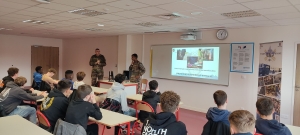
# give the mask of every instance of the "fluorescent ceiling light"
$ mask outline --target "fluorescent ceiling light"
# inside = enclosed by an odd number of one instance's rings
[[[5,30],[9,30],[9,31],[13,29],[7,29]]]
[[[105,26],[102,24],[98,24],[98,26]]]
[[[22,22],[29,22],[33,20],[31,20],[25,20]]]
[[[197,15],[204,14],[202,12],[192,12],[191,15]]]

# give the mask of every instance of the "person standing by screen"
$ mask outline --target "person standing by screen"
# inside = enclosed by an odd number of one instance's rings
[[[105,57],[101,54],[100,53],[100,49],[96,48],[95,51],[95,55],[92,55],[90,59],[90,63],[89,61],[90,66],[92,66],[92,71],[91,76],[92,80],[91,84],[92,86],[96,86],[97,84],[97,77],[99,81],[100,80],[103,80],[104,72],[103,67],[106,66],[106,61]]]
[[[129,68],[129,69],[131,73],[130,82],[139,83],[140,83],[141,76],[145,73],[146,69],[145,71],[145,68],[141,62],[137,60],[138,56],[137,54],[132,54],[132,62]],[[138,87],[139,93],[141,92],[140,88],[140,84],[138,84]]]

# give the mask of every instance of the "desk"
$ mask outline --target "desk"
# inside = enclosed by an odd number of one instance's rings
[[[38,95],[43,91],[35,90],[32,92],[35,93]],[[43,98],[36,101],[37,102],[42,102],[45,98],[46,97]],[[47,97],[48,95],[50,93],[47,93]]]
[[[118,113],[114,112],[104,109],[100,108],[100,110],[102,114],[103,118],[100,120],[99,121],[91,117],[89,117],[89,120],[105,126],[113,127],[118,126],[121,124],[127,124],[128,128],[127,135],[130,135],[130,123],[131,121],[135,121],[136,119],[137,118],[133,117]],[[103,132],[104,130],[107,127],[103,127]]]
[[[137,101],[142,101],[142,94],[137,94],[135,95],[131,95],[127,96],[127,99]],[[179,119],[179,109],[176,113],[176,117],[178,121]],[[179,105],[182,105],[184,103],[180,102]],[[160,103],[157,104],[160,105]]]
[[[52,134],[34,124],[27,120],[17,115],[12,115],[14,116],[10,116],[2,117],[0,119],[0,128],[1,126],[0,134],[3,135],[52,135]]]
[[[300,127],[288,125],[286,125],[289,129],[291,131],[292,135],[300,135]]]
[[[106,92],[110,89],[103,88],[95,87],[92,86],[92,91],[93,89],[94,93],[99,94],[103,94],[108,93]]]
[[[138,83],[124,83],[125,88],[124,90],[126,91],[127,95],[133,95],[138,93]],[[100,88],[103,88],[110,89],[113,83],[114,82],[110,82],[107,80],[100,80],[102,81],[98,81],[98,83],[100,86]]]

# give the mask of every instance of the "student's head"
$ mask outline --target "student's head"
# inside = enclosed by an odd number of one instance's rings
[[[158,87],[158,82],[155,80],[153,80],[149,82],[149,86],[150,90],[156,90]]]
[[[274,112],[274,105],[271,99],[269,98],[261,98],[259,99],[258,99],[256,103],[257,113],[262,116],[269,116],[273,114]]]
[[[77,73],[76,76],[78,81],[82,81],[85,77],[87,75],[83,72],[81,71]]]
[[[117,82],[121,84],[123,83],[126,77],[125,75],[121,74],[117,74],[114,79],[115,81],[116,82]]]
[[[73,71],[71,70],[66,70],[65,73],[65,78],[68,79],[72,80],[73,78]]]
[[[95,51],[95,55],[98,56],[100,55],[100,49],[96,48]]]
[[[72,92],[72,90],[70,90],[70,89],[72,85],[70,81],[66,80],[62,80],[58,82],[58,90],[62,92],[66,97],[69,97]]]
[[[245,110],[237,110],[233,112],[232,112],[229,117],[230,127],[231,134],[244,133],[250,133],[254,134],[256,132],[255,127],[255,119],[253,115],[249,111]]]
[[[180,96],[174,92],[172,91],[165,91],[162,95],[161,93],[160,100],[161,104],[161,108],[163,112],[168,112],[175,113],[178,109],[178,108],[180,101]]]
[[[10,67],[7,71],[8,75],[14,79],[16,79],[18,77],[19,69],[15,67]]]
[[[14,81],[18,86],[25,86],[23,85],[27,83],[27,79],[25,77],[19,76],[21,77],[17,77]]]
[[[48,73],[49,77],[53,77],[56,73],[56,70],[53,68],[51,68],[49,69],[47,75]]]
[[[37,66],[35,69],[36,72],[42,74],[43,73],[42,68],[42,66]]]
[[[135,53],[131,55],[133,56],[131,57],[133,61],[136,61],[138,57],[139,56]]]
[[[223,106],[226,102],[227,104],[227,95],[224,91],[220,90],[217,90],[213,95],[214,100],[218,107]]]
[[[82,85],[80,85],[77,90],[77,94],[78,98],[83,99],[84,99],[92,93],[92,89],[90,85],[84,84]]]

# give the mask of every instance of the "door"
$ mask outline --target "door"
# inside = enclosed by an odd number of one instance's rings
[[[38,66],[42,66],[43,68],[43,73],[47,73],[47,72],[49,68],[53,68],[58,72],[53,77],[54,79],[58,79],[59,69],[59,47],[55,47],[39,46],[31,46],[31,66],[32,72],[31,70],[32,76],[35,71],[35,68]]]
[[[297,45],[296,64],[297,62],[296,67],[296,77],[295,84],[294,101],[294,108],[293,125],[296,126],[300,126],[300,44]]]

